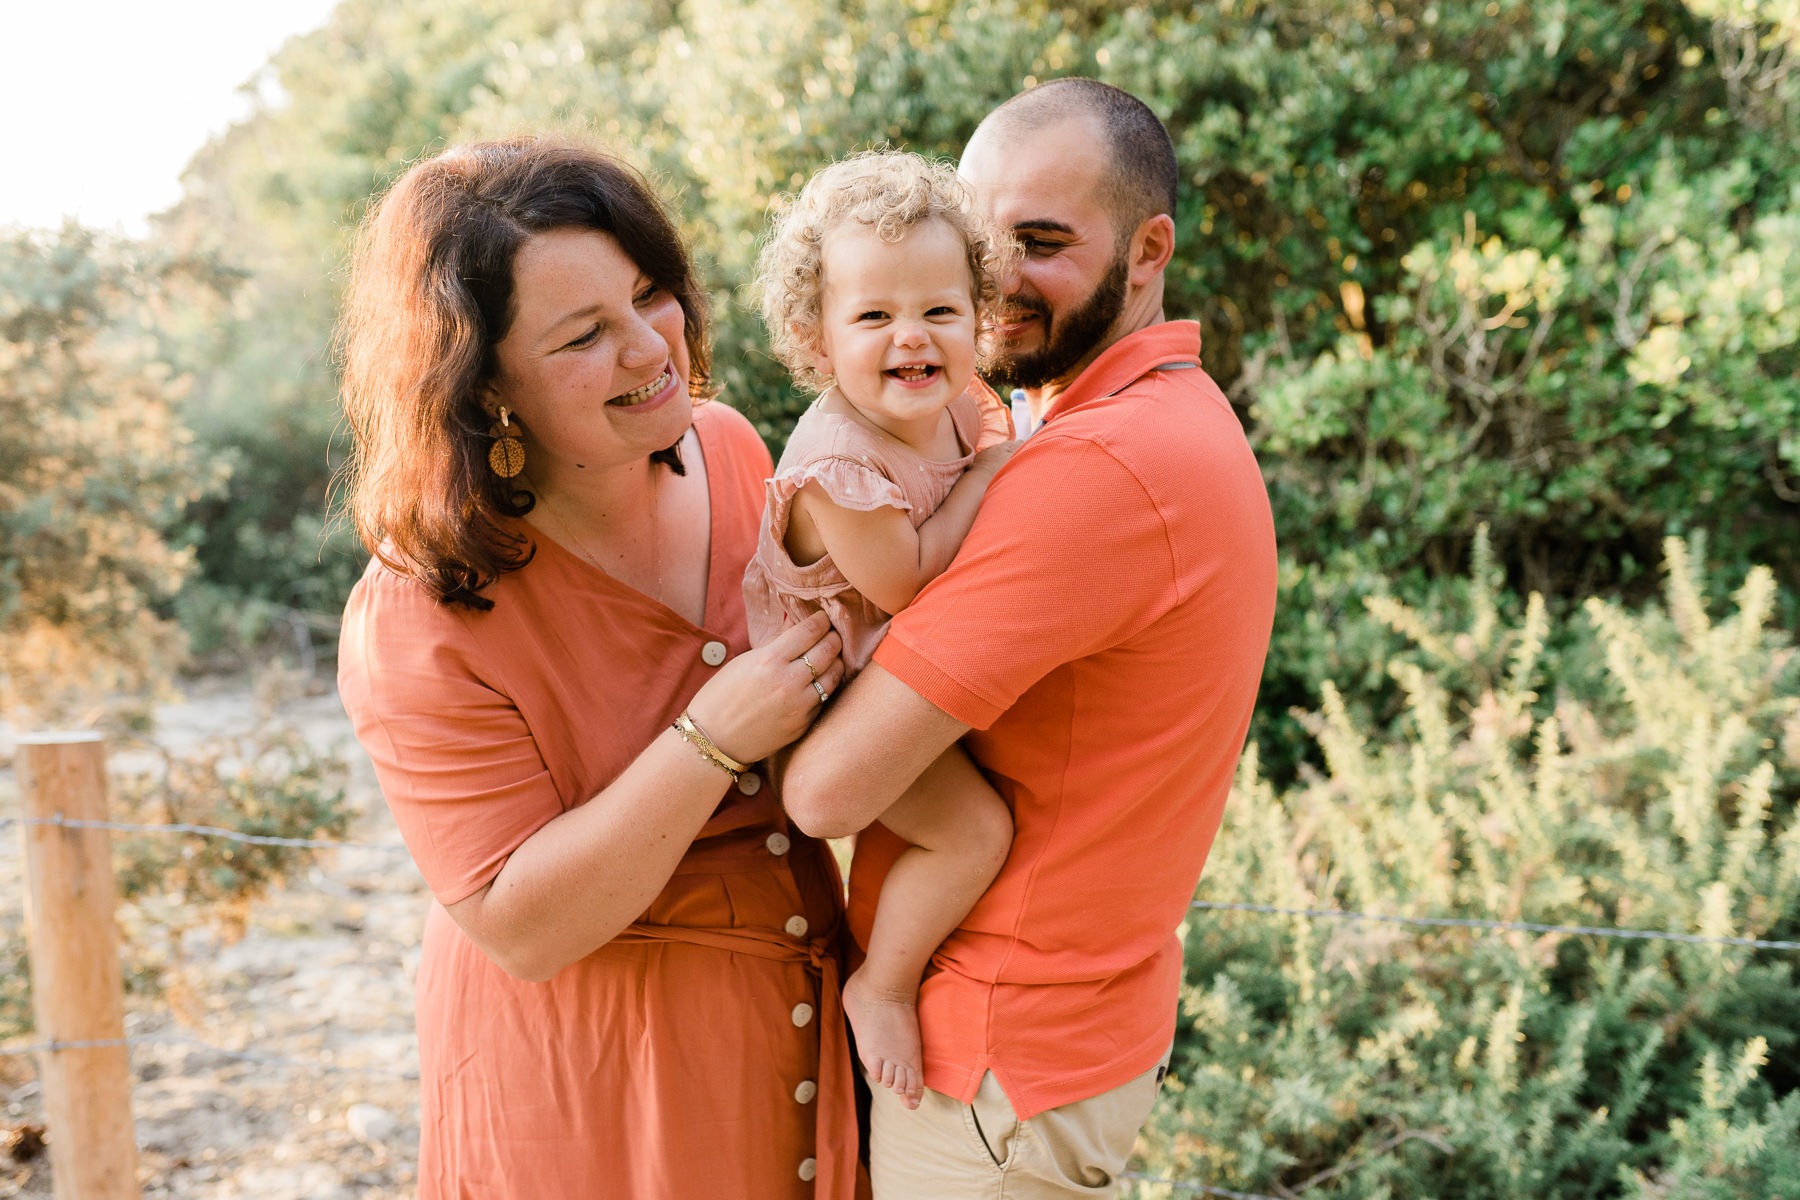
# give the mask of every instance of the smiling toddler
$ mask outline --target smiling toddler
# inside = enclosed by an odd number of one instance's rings
[[[997,274],[1011,245],[985,228],[953,170],[910,153],[861,154],[821,169],[776,220],[758,266],[764,313],[774,350],[802,386],[821,391],[800,419],[770,482],[759,543],[744,582],[752,642],[759,644],[822,609],[843,638],[843,661],[852,674],[868,662],[891,617],[946,568],[971,527],[988,483],[1012,449],[1008,418],[986,389],[970,389],[999,297]],[[885,876],[871,929],[855,930],[866,956],[844,985],[845,1007],[870,1084],[889,1087],[914,1107],[923,1093],[922,1052],[916,1010],[919,982],[931,955],[972,907],[1005,860],[1013,829],[1006,805],[959,746],[951,748],[879,820],[904,843]]]

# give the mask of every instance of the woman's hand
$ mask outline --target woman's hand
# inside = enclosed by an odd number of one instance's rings
[[[822,612],[814,614],[770,642],[733,659],[699,690],[688,705],[688,713],[722,752],[741,762],[755,762],[797,739],[818,716],[824,702],[843,682],[844,668],[840,658],[841,640]]]

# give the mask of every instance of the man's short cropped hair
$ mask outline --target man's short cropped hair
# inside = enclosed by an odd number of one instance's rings
[[[1122,89],[1089,78],[1071,77],[1052,80],[1017,95],[996,108],[982,124],[992,124],[1003,137],[1038,129],[1077,115],[1089,115],[1101,123],[1111,157],[1105,180],[1105,200],[1122,240],[1147,218],[1160,214],[1174,215],[1177,198],[1177,166],[1172,139],[1161,121],[1145,103]]]

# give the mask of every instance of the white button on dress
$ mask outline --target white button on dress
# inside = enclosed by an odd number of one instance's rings
[[[702,660],[706,665],[715,667],[724,664],[728,654],[728,648],[724,643],[717,641],[710,641],[704,644],[701,653]]]
[[[810,1182],[814,1180],[817,1170],[816,1159],[809,1157],[802,1161],[798,1169],[798,1176],[803,1181]]]
[[[787,933],[796,938],[803,937],[808,933],[809,923],[803,916],[796,915],[787,920],[784,926]]]
[[[791,1013],[791,1021],[795,1027],[804,1027],[810,1023],[814,1014],[813,1006],[803,1002],[794,1006]]]
[[[817,1084],[811,1080],[803,1080],[796,1088],[794,1092],[794,1099],[801,1104],[810,1103],[817,1095]]]
[[[786,854],[790,848],[791,844],[790,840],[784,833],[774,832],[767,837],[765,844],[768,850],[772,855],[779,856]]]
[[[753,796],[761,790],[762,780],[758,775],[752,772],[746,772],[740,776],[736,786],[740,793],[747,796]]]

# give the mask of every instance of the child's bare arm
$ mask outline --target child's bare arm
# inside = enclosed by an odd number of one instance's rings
[[[891,613],[907,605],[930,577],[921,571],[925,542],[905,511],[889,506],[866,511],[839,507],[815,484],[807,484],[795,497],[789,540],[803,522],[821,553],[828,553],[851,586],[884,611]]]
[[[815,534],[823,552],[828,552],[850,585],[884,611],[892,614],[904,608],[929,581],[946,569],[972,525],[989,482],[1017,443],[1009,443],[982,451],[932,515],[915,529],[907,512],[887,507],[866,511],[838,507],[816,483],[809,483],[795,496],[795,517]]]
[[[958,480],[933,515],[919,526],[921,570],[920,588],[947,568],[970,530],[988,486],[994,475],[1021,443],[1014,441],[992,446],[976,454],[970,466]]]

